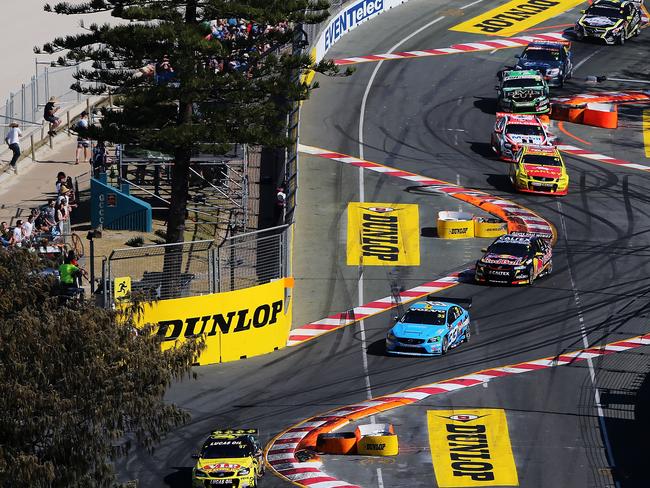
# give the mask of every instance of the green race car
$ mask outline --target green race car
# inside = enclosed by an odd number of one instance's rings
[[[498,75],[500,83],[495,87],[498,93],[497,102],[497,111],[521,114],[546,114],[550,112],[549,89],[544,77],[537,70],[502,70]]]
[[[575,24],[574,33],[579,40],[586,38],[593,38],[602,40],[607,44],[624,44],[626,40],[633,36],[638,36],[641,31],[641,14],[640,3],[626,0],[596,0],[587,9],[582,11],[583,14]]]

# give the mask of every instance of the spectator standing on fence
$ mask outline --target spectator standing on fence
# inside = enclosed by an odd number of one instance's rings
[[[48,134],[52,136],[56,135],[56,129],[60,126],[61,120],[54,114],[61,108],[55,106],[56,101],[56,97],[51,97],[48,102],[45,106],[44,111],[44,119],[49,123],[49,127]]]
[[[90,140],[87,138],[82,136],[78,136],[77,140],[77,144],[75,156],[75,164],[79,164],[79,157],[81,152],[83,152],[83,160],[86,161],[88,160],[88,149],[90,145]],[[88,113],[85,111],[81,111],[80,118],[76,125],[77,130],[85,131],[89,128]]]
[[[10,128],[5,138],[5,141],[9,148],[13,152],[13,156],[10,162],[10,165],[16,175],[17,173],[17,162],[19,158],[21,153],[20,148],[20,138],[22,134],[17,123],[11,123],[9,126]]]

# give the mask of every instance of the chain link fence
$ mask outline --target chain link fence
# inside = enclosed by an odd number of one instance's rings
[[[288,225],[229,237],[218,247],[214,240],[195,241],[176,244],[168,244],[119,249],[114,250],[102,263],[102,284],[100,288],[105,306],[110,307],[115,299],[114,283],[116,279],[129,277],[131,281],[131,292],[139,295],[146,300],[169,299],[237,290],[262,284],[288,276]]]

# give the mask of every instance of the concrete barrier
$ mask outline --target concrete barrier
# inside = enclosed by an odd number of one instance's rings
[[[383,456],[395,456],[399,453],[398,438],[391,424],[371,424],[367,425],[361,425],[356,428],[355,432],[357,440],[357,453],[360,455]]]

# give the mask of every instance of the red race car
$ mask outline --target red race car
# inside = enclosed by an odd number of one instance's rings
[[[548,131],[548,127],[543,118],[537,115],[528,115],[504,113],[500,112],[496,114],[496,120],[493,132],[491,138],[491,146],[493,150],[502,161],[515,162],[515,156],[518,150],[524,145],[550,146],[554,143],[556,139],[554,135]]]

